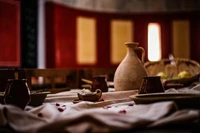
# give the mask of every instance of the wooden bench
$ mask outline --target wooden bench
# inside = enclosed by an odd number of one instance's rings
[[[14,79],[15,76],[14,73],[16,69],[14,68],[1,68],[0,71],[0,92],[3,92],[5,89],[7,84],[7,80],[10,79]],[[19,74],[19,76],[18,74],[19,78],[26,78],[24,69],[17,69]]]
[[[31,90],[45,89],[49,89],[51,92],[52,93],[60,92],[61,91],[65,91],[69,90],[73,88],[78,88],[77,74],[77,70],[75,69],[59,69],[53,68],[51,69],[25,69],[26,77],[28,81],[28,85],[29,85]]]
[[[96,75],[105,75],[107,80],[109,81],[113,81],[115,70],[114,68],[88,68],[74,69],[62,68],[64,69],[52,68],[41,69],[33,68],[32,69],[26,68],[20,68],[16,69],[12,68],[8,68],[4,69],[0,69],[0,91],[4,91],[6,86],[7,79],[12,78],[10,79],[14,78],[14,73],[17,69],[19,77],[20,78],[26,78],[29,86],[30,90],[38,90],[47,89],[53,93],[59,92],[62,91],[67,91],[67,90],[80,88],[81,89],[83,84],[86,84],[80,79],[85,79],[92,80],[92,77]]]

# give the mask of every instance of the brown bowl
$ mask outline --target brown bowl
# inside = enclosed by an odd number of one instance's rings
[[[40,92],[32,93],[31,91],[31,100],[29,104],[27,105],[33,106],[37,106],[42,105],[42,104],[47,96],[47,94],[49,94],[51,93],[47,91],[45,92]]]
[[[102,91],[100,89],[96,89],[96,91],[94,92],[87,93],[79,92],[77,93],[79,100],[88,101],[97,101],[101,98],[102,94]]]

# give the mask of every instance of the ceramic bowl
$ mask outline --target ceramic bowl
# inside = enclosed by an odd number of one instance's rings
[[[85,93],[81,91],[77,93],[79,100],[88,101],[93,101],[93,102],[97,101],[101,98],[102,94],[102,91],[99,89],[98,89],[94,92],[89,92]]]
[[[35,93],[31,92],[31,100],[29,104],[31,106],[37,106],[42,105],[42,104],[47,96],[47,94],[50,94],[50,92],[46,91],[42,92],[37,92]]]

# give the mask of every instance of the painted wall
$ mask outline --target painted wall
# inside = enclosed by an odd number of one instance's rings
[[[47,2],[45,5],[46,23],[45,21],[46,29],[46,61],[47,67],[55,67],[59,68],[64,67],[116,67],[126,54],[126,49],[124,45],[125,41],[134,41],[139,42],[141,46],[147,50],[147,27],[149,22],[158,22],[161,26],[162,54],[162,58],[167,58],[170,53],[174,54],[177,57],[189,58],[200,61],[199,57],[200,55],[199,49],[200,43],[198,39],[200,29],[199,28],[199,11],[181,12],[168,12],[136,13],[114,13],[89,11],[73,8],[65,5],[52,2]]]
[[[116,67],[118,63],[122,59],[126,52],[123,42],[132,40],[133,41],[138,41],[142,47],[147,48],[147,24],[150,22],[157,22],[161,23],[163,52],[161,57],[168,57],[168,53],[173,53],[177,56],[186,57],[199,61],[200,61],[199,56],[200,42],[199,38],[200,30],[199,9],[200,1],[194,0],[175,0],[171,1],[167,0],[115,0],[45,0],[39,0],[47,3],[45,7],[45,25],[39,24],[39,38],[45,37],[44,41],[43,41],[37,45],[44,43],[48,49],[44,52],[46,56],[41,56],[44,54],[39,54],[38,59],[46,60],[46,64],[41,66],[54,67]],[[20,57],[21,48],[20,41],[20,0],[0,0],[0,67],[5,67],[9,66],[20,67],[21,62]],[[41,26],[45,27],[45,33],[40,32]],[[125,34],[120,33],[122,29]],[[38,42],[42,41],[40,38]]]

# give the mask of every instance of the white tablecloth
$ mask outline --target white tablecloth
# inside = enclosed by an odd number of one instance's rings
[[[9,125],[13,129],[18,132],[24,132],[29,133],[34,132],[57,132],[74,132],[78,133],[95,132],[107,132],[123,130],[137,128],[143,128],[156,127],[172,123],[190,123],[195,122],[199,120],[199,110],[190,109],[178,110],[176,104],[171,101],[142,105],[135,105],[134,101],[128,97],[131,95],[137,94],[137,91],[133,90],[129,91],[113,92],[109,92],[103,93],[102,98],[105,101],[97,102],[91,102],[83,101],[79,103],[74,104],[72,101],[77,98],[77,90],[70,90],[72,91],[48,95],[48,96],[42,106],[32,108],[28,107],[24,111],[14,106],[8,105],[0,105],[0,125],[2,126]],[[190,89],[190,91],[198,91],[199,87],[195,86],[197,89]],[[178,90],[171,89],[170,91],[176,91]]]

